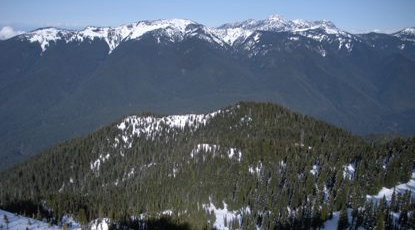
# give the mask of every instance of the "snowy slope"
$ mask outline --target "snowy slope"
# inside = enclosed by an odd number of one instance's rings
[[[43,53],[51,44],[51,43],[55,43],[59,40],[66,40],[70,38],[74,32],[62,29],[52,28],[42,28],[31,32],[20,35],[18,36],[22,39],[26,39],[33,43],[35,42],[39,43]]]
[[[397,37],[404,41],[415,42],[415,27],[408,27],[410,28],[406,28],[398,32],[393,34],[393,36]]]
[[[135,23],[123,25],[116,27],[95,27],[91,26],[79,31],[72,31],[54,28],[46,28],[40,29],[17,36],[21,39],[25,39],[31,42],[37,42],[41,46],[42,52],[45,52],[48,47],[59,40],[61,40],[67,43],[72,42],[92,41],[95,39],[102,40],[106,42],[109,48],[109,53],[113,52],[116,47],[123,42],[130,40],[138,40],[147,33],[155,31],[161,31],[158,36],[164,36],[172,42],[183,40],[186,37],[196,36],[203,39],[223,45],[223,42],[208,28],[189,20],[181,19],[162,19],[164,20],[142,21]],[[161,37],[156,37],[159,42]],[[197,29],[198,33],[194,33]]]
[[[413,171],[410,180],[406,183],[400,184],[392,188],[385,188],[385,187],[380,190],[378,194],[374,195],[367,195],[366,197],[368,201],[380,201],[384,196],[388,202],[389,200],[390,202],[394,189],[396,193],[404,194],[407,190],[411,192],[413,198],[415,198],[415,171]],[[324,224],[324,228],[322,229],[336,229],[338,224],[340,212],[334,212],[333,214],[333,218],[329,220],[327,220]],[[351,215],[352,209],[348,209],[348,215],[349,223],[351,223],[351,219],[352,219]],[[391,215],[393,216],[397,214],[395,214],[391,212]],[[359,227],[359,229],[363,229],[365,228]]]
[[[251,20],[230,24],[226,24],[221,26],[216,29],[216,33],[226,42],[231,45],[244,42],[253,34],[258,31],[288,32],[315,40],[320,42],[325,41],[332,42],[336,41],[340,49],[344,47],[350,52],[352,48],[352,42],[359,39],[357,37],[343,30],[337,28],[332,22],[324,20],[322,21],[306,21],[301,19],[291,20],[287,20],[278,15],[273,15],[264,20]],[[254,39],[258,41],[258,38]]]
[[[211,119],[221,112],[221,111],[211,113],[207,114],[196,114],[174,115],[162,117],[148,116],[140,117],[142,116],[130,116],[126,118],[120,123],[116,126],[123,133],[115,139],[115,143],[123,143],[124,147],[131,148],[133,141],[135,137],[143,137],[147,139],[154,139],[164,132],[169,133],[187,128],[194,131],[200,127],[205,126],[209,121]]]
[[[390,201],[392,197],[393,192],[395,189],[395,193],[399,193],[402,194],[408,191],[410,191],[413,198],[415,198],[415,171],[413,171],[410,180],[406,183],[401,184],[394,186],[396,187],[388,188],[384,187],[377,193],[379,194],[372,195],[368,195],[366,196],[367,200],[377,201],[385,197],[387,201]]]
[[[14,214],[0,209],[0,229],[17,230],[27,229],[32,230],[56,230],[64,228],[56,225],[50,225],[46,222]],[[90,222],[88,226],[92,230],[108,230],[110,221],[107,217],[102,219],[97,219]],[[68,216],[63,216],[62,222],[66,225],[68,230],[80,230],[82,229],[79,223],[76,222],[73,218]],[[8,221],[8,224],[6,224],[5,215]]]
[[[112,146],[115,148],[121,147],[125,149],[133,148],[132,147],[137,138],[143,138],[149,140],[154,140],[166,133],[173,134],[177,134],[181,131],[187,129],[192,132],[196,131],[199,128],[207,125],[209,121],[222,112],[223,111],[219,110],[214,112],[206,114],[194,114],[174,115],[159,117],[149,115],[147,116],[139,116],[135,115],[126,117],[119,123],[116,126],[120,132],[111,142]],[[98,173],[101,165],[114,156],[107,152],[105,153],[101,153],[98,158],[90,162],[90,168],[93,172]],[[234,158],[240,161],[242,154],[240,150],[235,148],[228,148],[227,153],[229,158]],[[119,154],[124,158],[124,152],[120,149]]]
[[[61,227],[53,225],[49,226],[48,223],[30,218],[17,215],[14,214],[0,209],[0,229],[18,230],[25,229],[37,230],[44,229],[61,229]],[[4,216],[6,216],[8,220],[9,223],[7,225]],[[76,228],[69,228],[72,229],[78,229]]]
[[[213,224],[214,228],[220,230],[229,230],[231,226],[230,226],[232,222],[236,220],[239,224],[240,226],[242,223],[243,215],[245,214],[249,214],[251,211],[249,207],[243,208],[245,209],[235,210],[228,210],[227,204],[224,202],[223,204],[224,208],[217,207],[211,202],[208,204],[204,204],[203,207],[209,214],[213,214],[215,217],[215,221]]]

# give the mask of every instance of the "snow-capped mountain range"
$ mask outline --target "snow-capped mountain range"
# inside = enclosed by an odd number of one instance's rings
[[[286,32],[305,37],[321,42],[324,41],[337,41],[340,49],[345,46],[349,52],[352,50],[352,41],[359,41],[359,36],[347,32],[338,28],[331,21],[307,21],[299,19],[293,20],[288,20],[278,15],[274,15],[262,20],[255,20],[251,19],[246,21],[229,24],[225,24],[216,28],[211,28],[190,20],[182,19],[168,19],[149,21],[142,21],[135,23],[123,25],[116,27],[97,27],[89,26],[80,31],[52,28],[53,27],[39,29],[17,36],[21,39],[39,43],[43,53],[54,42],[61,40],[67,43],[74,42],[92,41],[95,39],[103,40],[108,44],[109,50],[109,54],[123,42],[131,40],[137,40],[141,39],[143,35],[153,32],[157,32],[156,40],[160,43],[161,36],[172,42],[180,41],[185,38],[196,37],[212,42],[224,47],[233,46],[242,44],[251,38],[258,42],[262,33],[256,33],[261,31],[282,32]],[[415,28],[408,28],[392,35],[407,41],[415,41]],[[294,41],[299,38],[293,38]]]

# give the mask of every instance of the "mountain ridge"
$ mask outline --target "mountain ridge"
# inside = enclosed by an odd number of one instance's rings
[[[109,45],[109,54],[118,46],[120,42],[131,40],[137,40],[146,33],[161,29],[172,29],[173,31],[169,35],[170,37],[191,35],[194,31],[186,31],[187,26],[191,25],[200,27],[210,35],[216,37],[215,42],[223,46],[226,44],[232,46],[236,40],[244,40],[255,32],[260,31],[287,32],[291,32],[295,34],[311,37],[318,40],[324,39],[324,38],[308,35],[307,32],[313,31],[321,29],[327,34],[341,36],[350,38],[356,36],[354,39],[358,38],[357,34],[353,34],[337,28],[332,22],[327,20],[313,21],[308,21],[300,19],[288,20],[279,15],[270,15],[267,19],[261,20],[248,19],[244,21],[224,24],[217,27],[209,27],[193,21],[192,20],[175,18],[170,19],[146,20],[121,25],[116,27],[102,26],[88,26],[83,29],[77,30],[61,29],[54,27],[49,27],[41,28],[22,34],[15,36],[21,39],[26,39],[32,42],[38,42],[44,53],[49,43],[59,40],[63,40],[67,43],[72,41],[81,42],[85,39],[94,40],[95,38],[104,40]],[[388,34],[410,41],[415,40],[402,37],[406,36],[414,36],[413,27],[408,27],[394,33]]]

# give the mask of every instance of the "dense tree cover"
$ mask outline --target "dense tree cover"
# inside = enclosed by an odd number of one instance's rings
[[[0,179],[0,200],[2,208],[10,209],[18,207],[18,212],[30,215],[37,213],[56,222],[65,214],[74,214],[82,224],[96,218],[109,217],[116,223],[122,223],[133,227],[163,217],[163,211],[172,210],[169,222],[192,229],[213,228],[214,216],[206,210],[206,205],[213,204],[218,208],[223,208],[226,202],[228,210],[240,211],[242,221],[226,220],[227,225],[233,228],[253,229],[257,225],[268,229],[281,228],[301,229],[318,228],[331,217],[334,211],[340,211],[339,228],[362,226],[381,229],[397,226],[411,226],[414,220],[414,204],[410,194],[394,194],[390,203],[383,201],[378,203],[366,202],[366,194],[376,194],[383,186],[390,187],[409,180],[415,161],[415,139],[394,139],[386,143],[369,142],[328,124],[290,111],[282,107],[266,103],[240,103],[224,109],[204,126],[194,129],[186,126],[183,130],[165,127],[153,138],[133,137],[131,149],[115,142],[115,138],[120,138],[121,132],[115,123],[85,137],[67,141],[5,172]],[[202,151],[191,156],[191,152],[201,143],[219,146],[216,151]],[[109,158],[100,164],[99,170],[92,170],[92,163],[108,153]],[[241,149],[242,157],[229,157],[229,148]],[[347,221],[347,209],[352,209],[353,219],[350,227]],[[399,214],[399,224],[389,216],[391,212]],[[347,171],[348,166],[356,170],[352,173]]]

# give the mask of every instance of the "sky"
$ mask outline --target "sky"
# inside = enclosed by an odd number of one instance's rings
[[[239,0],[215,0],[201,1],[179,0],[155,0],[151,1],[131,0],[119,0],[115,1],[103,0],[35,0],[31,1],[23,0],[0,0],[0,38],[5,34],[12,34],[35,29],[41,27],[51,26],[72,29],[81,29],[88,25],[101,26],[115,26],[145,20],[150,20],[166,18],[182,18],[189,19],[208,26],[218,26],[225,23],[234,22],[249,19],[263,19],[276,14],[280,15],[287,19],[321,20],[325,19],[334,22],[336,26],[352,33],[359,33],[373,31],[384,32],[388,33],[397,31],[403,28],[415,26],[415,0],[284,0],[257,0],[253,1]]]

